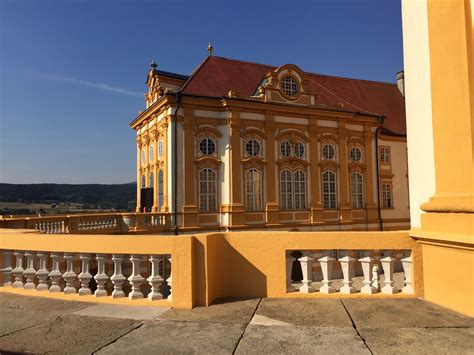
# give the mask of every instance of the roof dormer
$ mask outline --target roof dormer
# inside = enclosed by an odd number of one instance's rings
[[[267,74],[267,75],[261,82],[253,96],[263,99],[266,102],[274,102],[291,103],[299,105],[315,105],[316,95],[314,91],[310,89],[308,80],[305,73],[295,65],[291,64],[286,64],[286,65],[279,67]]]

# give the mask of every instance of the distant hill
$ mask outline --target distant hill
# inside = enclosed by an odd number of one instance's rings
[[[85,209],[105,209],[128,210],[133,209],[136,199],[136,183],[106,185],[100,184],[84,184],[80,185],[70,184],[12,184],[0,183],[0,202],[28,204],[73,204],[82,206]]]

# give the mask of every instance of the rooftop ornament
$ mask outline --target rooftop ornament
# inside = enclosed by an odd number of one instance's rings
[[[208,48],[207,46],[208,56],[212,56],[213,49],[214,49],[211,43],[212,42],[208,42]]]

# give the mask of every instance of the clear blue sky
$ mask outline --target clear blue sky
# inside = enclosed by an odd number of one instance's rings
[[[400,0],[394,0],[220,1],[131,1],[45,1],[1,0],[0,8],[0,182],[25,183],[51,182],[64,183],[122,183],[135,181],[135,149],[134,133],[128,125],[144,107],[145,80],[150,60],[156,59],[159,69],[187,74],[206,57],[207,42],[212,41],[216,55],[276,65],[293,63],[308,71],[325,74],[394,82],[396,72],[403,68]]]

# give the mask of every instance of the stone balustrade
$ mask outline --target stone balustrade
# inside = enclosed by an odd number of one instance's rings
[[[1,228],[34,229],[42,233],[49,234],[122,234],[142,232],[166,232],[171,231],[171,215],[164,213],[93,213],[89,214],[60,215],[37,217],[10,217],[0,216]]]
[[[76,294],[80,296],[91,295],[98,297],[122,298],[127,297],[132,300],[147,298],[151,301],[162,299],[171,300],[172,281],[171,274],[171,255],[115,254],[70,253],[21,251],[2,250],[3,266],[0,270],[3,282],[3,287],[11,287],[16,289],[35,290],[41,292],[72,294]]]
[[[314,250],[310,251],[286,251],[286,274],[287,292],[314,293],[330,294],[338,292],[345,294],[361,293],[370,295],[378,293],[390,295],[399,293],[414,294],[412,283],[412,265],[411,250],[387,250],[381,251],[359,250]],[[398,279],[397,282],[402,285],[395,285],[395,275]],[[335,287],[336,282],[340,287]]]

